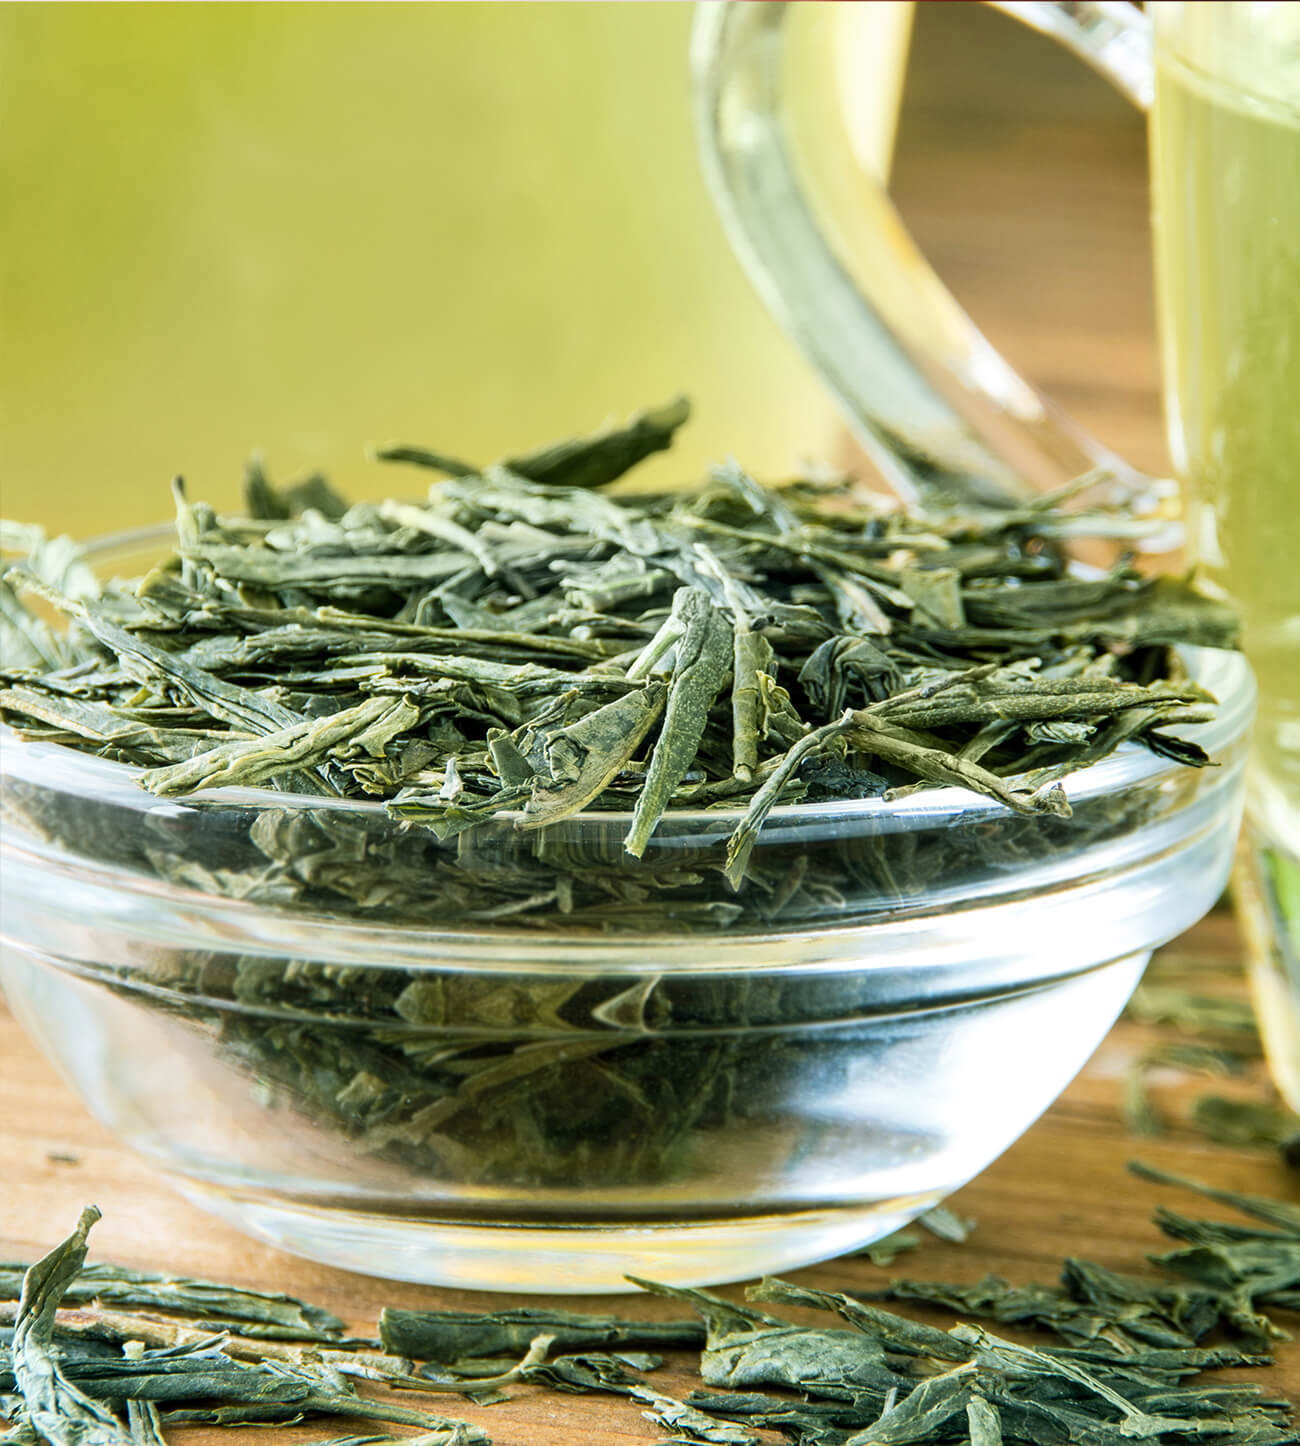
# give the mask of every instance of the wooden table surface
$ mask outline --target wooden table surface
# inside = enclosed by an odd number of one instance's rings
[[[922,6],[894,180],[899,201],[936,265],[999,347],[1098,434],[1141,466],[1163,466],[1149,277],[1143,126],[1139,117],[1075,63],[982,6]],[[931,1242],[897,1261],[898,1273],[970,1281],[991,1270],[1018,1282],[1054,1279],[1063,1256],[1078,1253],[1120,1270],[1142,1271],[1146,1253],[1164,1248],[1149,1216],[1162,1198],[1192,1213],[1227,1214],[1131,1178],[1123,1164],[1132,1156],[1233,1189],[1297,1198],[1299,1178],[1270,1153],[1214,1146],[1177,1121],[1181,1104],[1205,1084],[1169,1078],[1160,1090],[1175,1124],[1161,1140],[1135,1140],[1122,1125],[1119,1106],[1125,1069],[1152,1037],[1148,1027],[1123,1020],[1063,1098],[1008,1152],[952,1202],[979,1225],[965,1246]],[[289,1291],[319,1302],[369,1333],[381,1305],[487,1308],[496,1298],[388,1283],[314,1265],[251,1242],[184,1202],[97,1125],[0,1007],[0,1257],[31,1259],[68,1231],[83,1204],[94,1200],[104,1212],[91,1257]],[[510,1402],[482,1409],[444,1397],[446,1411],[486,1425],[499,1446],[540,1446],[652,1441],[663,1435],[623,1399],[550,1395],[526,1387]],[[1218,911],[1169,948],[1233,988],[1240,943],[1230,912]],[[844,1259],[797,1273],[803,1283],[851,1291],[879,1285],[884,1274],[862,1259]],[[1274,1391],[1300,1400],[1300,1341],[1279,1346],[1276,1366],[1253,1374]],[[666,1315],[654,1301],[602,1298],[570,1306]],[[660,1377],[666,1391],[691,1389],[690,1357],[681,1356]],[[318,1425],[256,1437],[293,1443],[329,1434]],[[229,1442],[231,1433],[195,1431],[174,1436],[181,1443]],[[1263,1095],[1262,1074],[1241,1087]]]

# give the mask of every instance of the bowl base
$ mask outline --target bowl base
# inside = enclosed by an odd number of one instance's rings
[[[168,1182],[193,1203],[242,1230],[291,1253],[329,1265],[386,1278],[455,1288],[544,1294],[628,1292],[628,1274],[679,1286],[707,1286],[797,1268],[860,1248],[896,1230],[939,1201],[948,1190],[824,1209],[668,1224],[626,1223],[557,1227],[371,1214],[236,1191],[169,1173]]]

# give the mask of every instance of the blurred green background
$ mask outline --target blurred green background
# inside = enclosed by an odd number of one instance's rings
[[[645,480],[680,481],[731,451],[760,473],[780,472],[804,455],[846,457],[845,437],[811,372],[756,299],[728,247],[697,170],[685,63],[693,8],[686,4],[14,4],[0,5],[0,511],[81,536],[169,515],[168,479],[182,471],[195,495],[233,506],[243,459],[258,446],[279,480],[322,465],[358,496],[420,488],[424,479],[366,463],[364,445],[400,437],[487,460],[688,389],[697,413],[672,456],[645,464]],[[1144,126],[1140,114],[1065,51],[982,5],[918,6],[892,188],[920,243],[996,345],[1139,466],[1164,468],[1151,305]]]
[[[773,473],[831,445],[832,415],[808,369],[766,314],[730,253],[697,169],[688,93],[689,4],[12,4],[0,6],[0,462],[6,513],[81,536],[167,516],[169,478],[182,472],[193,496],[233,505],[244,457],[259,447],[276,479],[321,466],[357,496],[424,485],[364,461],[365,444],[400,438],[485,461],[688,391],[697,413],[674,458],[649,464],[643,477],[679,481],[734,450],[754,469]]]

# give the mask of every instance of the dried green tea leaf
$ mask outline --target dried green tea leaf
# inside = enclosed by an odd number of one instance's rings
[[[1156,1106],[1147,1086],[1147,1075],[1156,1062],[1145,1055],[1134,1059],[1125,1072],[1121,1102],[1121,1113],[1127,1127],[1133,1134],[1148,1138],[1154,1138],[1166,1133],[1166,1123]]]
[[[75,601],[98,597],[101,589],[93,568],[87,560],[83,545],[64,535],[50,539],[41,526],[0,519],[0,553],[20,554],[20,560],[12,563],[0,562],[0,578],[11,572],[16,575],[4,579],[19,587],[23,577],[38,581],[57,593]]]
[[[871,640],[844,634],[838,634],[828,639],[814,650],[800,668],[799,682],[819,715],[827,722],[838,716],[847,708],[881,700],[899,688],[900,665],[891,654]]]
[[[938,1360],[964,1362],[970,1359],[972,1353],[946,1333],[880,1309],[848,1295],[804,1288],[773,1277],[765,1277],[760,1283],[747,1289],[747,1298],[752,1300],[810,1307],[835,1312],[858,1330],[890,1351],[910,1355],[931,1356]]]
[[[450,477],[466,477],[476,475],[479,469],[474,465],[440,452],[426,448],[394,444],[373,449],[372,454],[375,460],[388,462],[407,463],[437,471]]]
[[[966,626],[966,618],[962,598],[962,574],[955,568],[909,566],[901,569],[901,581],[903,589],[913,601],[913,619],[930,627],[944,628],[958,631]]]
[[[1039,1285],[1015,1286],[997,1276],[987,1275],[977,1282],[966,1284],[897,1279],[883,1289],[862,1293],[876,1299],[909,1300],[944,1307],[965,1316],[1011,1324],[1049,1328],[1068,1340],[1082,1342],[1097,1340],[1114,1322],[1110,1316],[1094,1306],[1077,1300],[1060,1287]],[[1129,1305],[1126,1324],[1138,1313]],[[1185,1342],[1188,1338],[1179,1331],[1178,1339]]]
[[[1003,1446],[1003,1436],[1001,1426],[1001,1419],[996,1408],[980,1395],[973,1395],[967,1403],[967,1423],[969,1434],[969,1446]]]
[[[738,889],[745,875],[764,820],[780,800],[782,793],[806,758],[815,755],[832,740],[844,734],[850,725],[853,714],[846,712],[842,718],[810,732],[791,746],[751,799],[743,818],[730,837],[727,848],[726,878],[733,889]]]
[[[50,1446],[131,1446],[131,1438],[123,1424],[106,1406],[90,1397],[63,1374],[53,1342],[55,1314],[68,1284],[74,1279],[84,1263],[87,1235],[101,1213],[93,1206],[86,1207],[72,1235],[29,1268],[24,1277],[11,1348],[14,1378],[31,1429]]]
[[[645,458],[670,447],[676,432],[690,417],[690,403],[683,395],[661,406],[638,414],[623,426],[607,430],[588,438],[579,438],[557,443],[536,452],[507,460],[505,466],[516,474],[546,485],[589,488],[599,487],[616,480]]]
[[[381,504],[380,514],[388,521],[440,539],[477,559],[485,575],[489,577],[496,576],[501,570],[493,551],[480,537],[441,512],[436,506],[418,507],[390,499]]]
[[[114,653],[121,666],[137,681],[145,684],[158,683],[232,726],[245,728],[254,733],[266,733],[293,726],[304,720],[290,710],[254,691],[229,683],[175,655],[158,648],[90,608],[74,614],[105,648]]]
[[[952,1331],[954,1337],[977,1347],[982,1361],[992,1360],[1013,1370],[1049,1378],[1064,1377],[1104,1403],[1121,1415],[1120,1436],[1127,1438],[1155,1441],[1167,1434],[1199,1436],[1204,1434],[1204,1422],[1148,1413],[1097,1374],[1060,1355],[1050,1356],[996,1337],[979,1327],[958,1324]]]
[[[947,1206],[940,1205],[932,1207],[917,1217],[917,1223],[937,1237],[951,1243],[966,1243],[976,1226],[976,1220],[961,1216]]]
[[[778,1319],[703,1291],[667,1286],[633,1277],[628,1277],[644,1289],[694,1306],[709,1331],[700,1364],[702,1378],[710,1385],[740,1389],[755,1386],[779,1386],[800,1389],[813,1396],[868,1397],[880,1400],[904,1382],[886,1363],[884,1347],[851,1331],[795,1328]]]
[[[382,1435],[353,1435],[323,1439],[304,1444],[306,1446],[474,1446],[475,1442],[484,1442],[485,1438],[474,1428],[467,1428],[465,1423],[454,1423],[449,1426],[432,1431],[400,1436]]]
[[[167,1446],[162,1430],[161,1418],[155,1405],[151,1402],[142,1402],[129,1398],[126,1403],[128,1428],[133,1446]]]
[[[506,787],[521,787],[531,783],[537,772],[523,755],[509,734],[502,732],[488,734],[487,745],[492,769]]]
[[[628,1392],[632,1397],[651,1406],[650,1410],[642,1413],[646,1418],[667,1429],[684,1432],[689,1439],[714,1446],[761,1446],[760,1439],[744,1428],[714,1418],[685,1403],[645,1387],[637,1387]]]
[[[864,709],[850,715],[844,735],[857,747],[926,781],[964,788],[992,797],[1019,813],[1045,812],[1068,817],[1069,806],[1059,788],[1031,792],[1015,787],[981,766],[948,751],[931,747],[914,731],[869,715]]]
[[[546,1361],[531,1364],[520,1373],[522,1380],[572,1394],[609,1393],[628,1396],[643,1384],[640,1373],[631,1367],[627,1356],[595,1352],[584,1352],[576,1354],[558,1356]],[[657,1363],[660,1358],[650,1357]]]
[[[634,857],[641,857],[673,793],[695,759],[707,724],[710,709],[731,670],[732,634],[727,621],[702,592],[684,587],[676,595],[673,609],[684,631],[678,642],[661,731],[650,760],[644,785],[638,796],[624,847]]]
[[[967,1407],[972,1398],[975,1381],[973,1364],[964,1364],[924,1380],[893,1406],[886,1409],[872,1425],[848,1438],[844,1446],[919,1446],[942,1439],[947,1435],[950,1424],[967,1419]]]
[[[233,1329],[246,1336],[256,1331],[275,1339],[335,1342],[345,1331],[344,1322],[324,1309],[285,1294],[262,1292],[200,1279],[145,1272],[105,1263],[83,1265],[66,1287],[62,1297],[65,1303],[94,1301],[98,1303],[203,1317],[219,1329]],[[0,1298],[17,1295],[26,1266],[0,1262]]]
[[[880,1411],[873,1406],[864,1409],[854,1402],[796,1401],[751,1392],[722,1394],[694,1390],[687,1396],[686,1403],[710,1415],[749,1424],[756,1429],[778,1431],[804,1446],[841,1446],[852,1432],[879,1418]]]
[[[167,1352],[149,1352],[136,1359],[128,1356],[117,1362],[96,1359],[82,1362],[77,1371],[77,1383],[88,1395],[109,1400],[127,1398],[191,1409],[182,1403],[227,1402],[244,1411],[266,1408],[273,1412],[289,1410],[298,1415],[334,1415],[405,1424],[429,1430],[446,1429],[465,1425],[425,1411],[412,1409],[387,1400],[359,1395],[346,1375],[329,1363],[305,1357],[299,1361],[267,1360],[255,1362],[233,1359],[222,1350],[220,1336],[210,1338],[210,1343]],[[400,1381],[406,1389],[438,1390],[438,1382]],[[386,1372],[373,1377],[389,1384],[398,1383]]]
[[[0,657],[5,668],[20,672],[40,674],[58,670],[71,661],[70,650],[61,635],[44,619],[36,616],[26,609],[18,592],[0,567]]]
[[[1283,1232],[1300,1237],[1300,1207],[1264,1197],[1241,1194],[1211,1186],[1199,1181],[1161,1170],[1138,1161],[1130,1161],[1128,1165],[1130,1172],[1142,1179],[1159,1184],[1172,1185],[1198,1193],[1209,1199],[1236,1209],[1249,1216],[1262,1220]]]
[[[527,1349],[536,1335],[551,1335],[556,1350],[571,1351],[627,1345],[679,1347],[703,1344],[704,1332],[695,1320],[668,1321],[628,1321],[613,1317],[521,1307],[486,1314],[458,1311],[415,1311],[386,1308],[380,1316],[379,1333],[384,1349],[394,1355],[447,1363],[470,1357],[514,1356]]]
[[[271,521],[286,520],[311,509],[330,520],[338,520],[347,510],[347,504],[321,474],[314,473],[297,482],[282,486],[273,485],[266,473],[263,459],[255,454],[244,467],[243,488],[245,507],[250,518]]]
[[[306,768],[319,768],[327,762],[359,757],[383,757],[386,746],[419,721],[420,709],[406,699],[379,696],[322,718],[304,721],[253,739],[221,744],[182,763],[147,771],[139,780],[149,790],[162,796],[189,794],[197,790],[223,786],[252,786]]]
[[[539,775],[525,809],[524,828],[536,828],[572,815],[594,800],[631,760],[663,712],[668,693],[667,686],[652,680],[636,691],[605,705],[566,727],[544,734],[543,746],[550,777]]]
[[[1241,999],[1209,995],[1177,986],[1144,981],[1137,989],[1126,1007],[1126,1014],[1144,1023],[1170,1025],[1185,1034],[1220,1038],[1253,1056],[1259,1056],[1258,1031],[1253,1010],[1249,1002]]]
[[[773,674],[774,652],[766,637],[749,629],[748,622],[737,621],[733,642],[732,725],[732,772],[741,783],[750,783],[759,760],[759,747],[763,734],[760,722],[761,693],[759,678],[765,678],[770,686],[775,682]]]
[[[1267,1101],[1233,1098],[1210,1094],[1202,1096],[1195,1101],[1192,1112],[1192,1122],[1203,1134],[1219,1143],[1237,1146],[1280,1146],[1295,1136],[1300,1126],[1300,1119],[1285,1106]]]
[[[880,1268],[888,1268],[900,1255],[918,1248],[921,1244],[921,1238],[910,1230],[903,1229],[894,1232],[850,1254],[865,1257],[874,1265]]]
[[[634,1276],[627,1276],[629,1282],[652,1294],[689,1305],[698,1313],[707,1331],[707,1345],[711,1347],[736,1336],[747,1336],[758,1330],[785,1327],[782,1320],[703,1290],[669,1285]]]

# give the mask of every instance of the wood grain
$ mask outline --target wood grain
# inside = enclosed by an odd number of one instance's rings
[[[1158,471],[1169,467],[1161,425],[1150,250],[1145,121],[1129,102],[1057,46],[983,4],[921,4],[917,10],[912,61],[893,172],[893,194],[924,253],[953,293],[1010,363],[1047,392],[1104,442],[1140,467]]]
[[[1163,467],[1146,230],[1145,148],[1142,121],[1119,98],[1048,44],[975,5],[922,6],[896,170],[895,191],[925,250],[997,346],[1105,440],[1143,467]],[[369,1332],[382,1305],[488,1307],[491,1297],[382,1282],[301,1261],[252,1242],[186,1204],[96,1122],[0,1010],[0,1160],[0,1255],[30,1259],[66,1232],[87,1200],[104,1209],[92,1256],[146,1268],[183,1271],[307,1296]],[[1053,1279],[1064,1255],[1078,1253],[1119,1269],[1141,1271],[1146,1253],[1163,1248],[1149,1216],[1165,1192],[1129,1177],[1123,1163],[1131,1155],[1235,1189],[1295,1198],[1296,1181],[1271,1154],[1216,1147],[1177,1127],[1159,1142],[1134,1142],[1119,1122],[1123,1070],[1150,1037],[1143,1027],[1124,1021],[1110,1035],[1080,1078],[1030,1132],[953,1202],[980,1222],[973,1240],[962,1247],[933,1242],[898,1266],[905,1273],[967,1281],[991,1270],[1018,1282]],[[499,1446],[579,1446],[653,1441],[662,1435],[627,1401],[553,1396],[528,1388],[507,1404],[481,1409],[447,1397],[447,1412],[483,1423]],[[1219,911],[1171,947],[1226,975],[1237,970],[1239,945],[1232,917]],[[881,1273],[861,1260],[845,1259],[798,1273],[802,1282],[852,1291],[880,1283]],[[1273,1368],[1253,1375],[1283,1396],[1300,1397],[1300,1343],[1285,1343]],[[573,1306],[671,1315],[655,1301],[600,1298]],[[690,1389],[689,1359],[681,1356],[661,1377],[666,1390]],[[258,1440],[296,1442],[327,1434],[318,1426],[256,1436]],[[192,1446],[229,1442],[230,1434],[194,1430],[174,1437]]]

